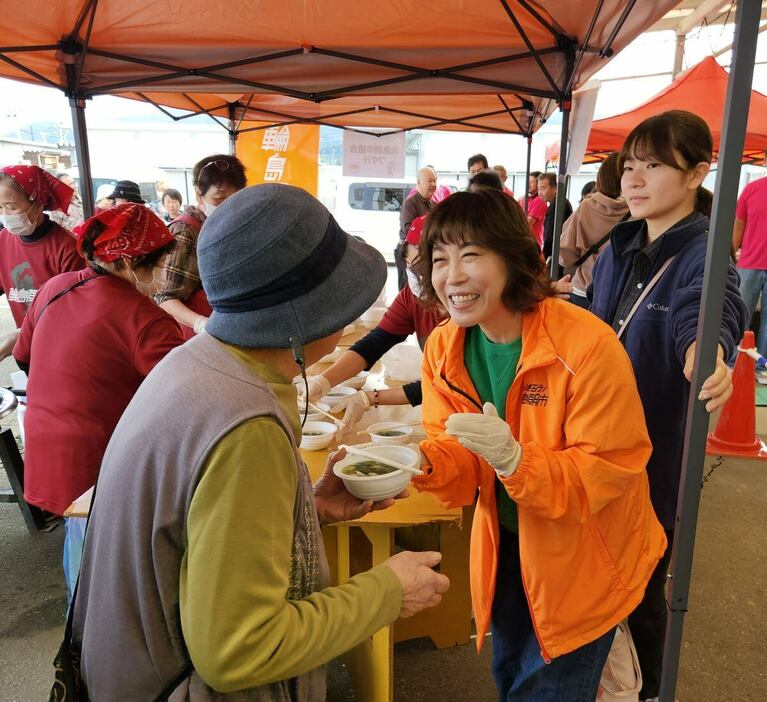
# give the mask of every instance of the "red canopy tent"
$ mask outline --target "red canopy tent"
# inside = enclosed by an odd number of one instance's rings
[[[625,139],[633,128],[645,119],[671,109],[681,109],[690,111],[702,117],[708,123],[713,135],[715,153],[719,150],[726,96],[728,73],[713,57],[708,57],[689,69],[662,91],[645,103],[631,111],[593,122],[590,134],[585,161],[592,162],[604,159],[612,151],[620,150]],[[767,96],[752,90],[750,108],[742,160],[746,163],[764,164],[767,147]]]

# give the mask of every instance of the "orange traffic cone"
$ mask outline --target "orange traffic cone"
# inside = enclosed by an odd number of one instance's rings
[[[708,454],[767,459],[767,445],[755,434],[755,400],[754,396],[755,378],[755,360],[745,353],[738,353],[733,374],[733,394],[722,409],[715,431],[708,434],[707,449]],[[743,349],[751,349],[755,347],[753,331],[746,331],[740,346]]]

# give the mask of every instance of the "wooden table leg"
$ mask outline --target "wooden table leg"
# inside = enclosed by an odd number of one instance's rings
[[[473,511],[473,507],[465,507],[461,525],[440,523],[440,549],[442,556],[440,571],[450,579],[450,588],[443,596],[442,602],[436,607],[425,610],[411,618],[398,621],[394,628],[394,640],[398,642],[425,636],[429,636],[438,649],[468,643],[471,635],[471,604],[469,574],[469,543]]]
[[[368,702],[391,702],[393,698],[393,630],[391,626],[387,626],[375,633],[372,637],[355,648],[344,657],[351,673],[359,699]],[[393,546],[393,530],[388,527],[373,524],[359,526],[372,545],[372,566],[380,564],[392,556]],[[339,534],[339,567],[341,559],[341,539]],[[348,562],[348,527],[346,550]]]
[[[24,498],[24,463],[11,430],[7,428],[0,433],[0,460],[7,475],[11,487],[10,491],[0,491],[0,502],[17,502],[23,518],[27,527],[30,531],[38,531],[44,529],[46,522],[44,513],[36,507],[27,503]]]

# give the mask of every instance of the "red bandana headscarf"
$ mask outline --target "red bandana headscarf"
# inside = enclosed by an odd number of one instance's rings
[[[79,252],[85,256],[82,246],[83,239],[93,223],[100,222],[105,227],[94,243],[94,257],[105,262],[112,262],[122,257],[136,257],[148,254],[175,240],[165,224],[143,204],[126,203],[102,211],[73,229]]]
[[[0,172],[9,177],[24,191],[30,201],[34,203],[42,202],[44,209],[49,211],[60,210],[66,214],[73,195],[74,190],[46,171],[35,165],[17,165],[0,168]]]

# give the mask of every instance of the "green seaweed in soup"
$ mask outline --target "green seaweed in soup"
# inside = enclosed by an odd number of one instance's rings
[[[341,470],[344,475],[359,477],[370,477],[384,475],[393,472],[398,469],[383,463],[372,460],[364,460],[345,467]]]
[[[396,429],[389,429],[387,430],[381,430],[374,433],[378,436],[390,438],[388,437],[396,437],[405,436],[406,432]]]
[[[319,431],[303,431],[302,435],[305,437],[308,436],[322,436],[326,433]]]

